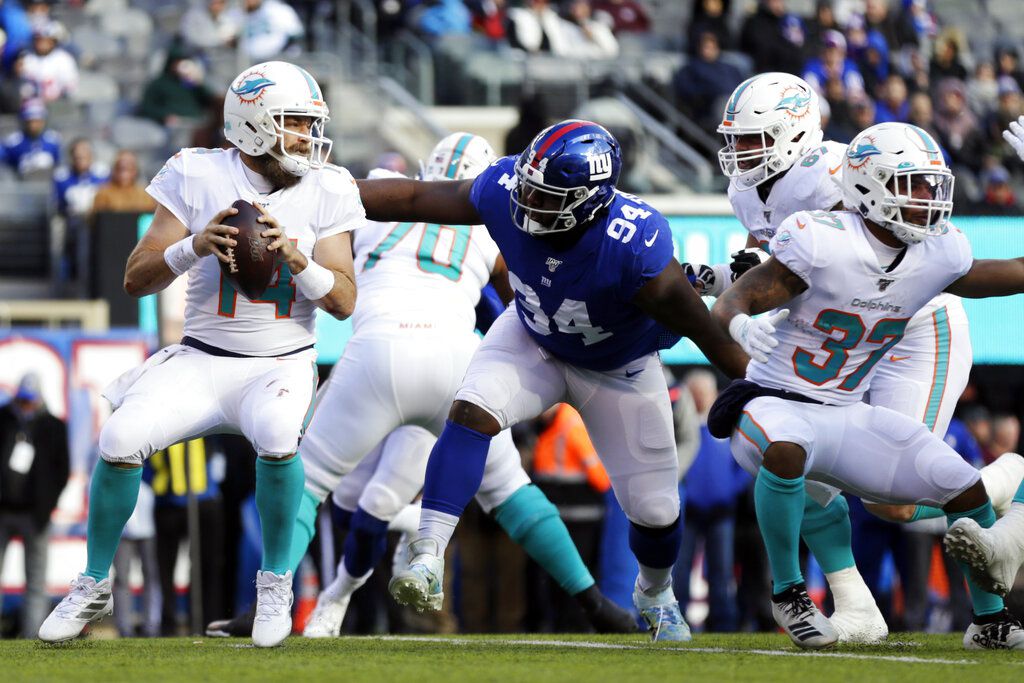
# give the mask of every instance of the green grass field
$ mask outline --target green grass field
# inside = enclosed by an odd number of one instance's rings
[[[589,683],[632,680],[653,683],[666,680],[829,682],[869,681],[986,683],[1023,680],[1024,653],[968,652],[961,649],[959,635],[938,636],[910,633],[893,635],[885,647],[848,646],[817,653],[802,653],[783,636],[774,634],[698,635],[694,642],[685,645],[653,644],[640,637],[560,636],[521,635],[428,637],[424,636],[354,637],[319,642],[292,637],[282,647],[270,650],[255,650],[247,640],[198,638],[107,640],[86,639],[60,646],[47,646],[31,641],[0,641],[0,679],[5,683],[25,681],[85,681],[158,683],[164,681],[285,681],[292,683],[339,680],[348,683],[381,683],[393,681],[432,681],[439,683],[470,681]]]

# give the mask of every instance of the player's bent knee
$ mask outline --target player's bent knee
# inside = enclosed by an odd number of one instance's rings
[[[495,436],[502,430],[496,418],[478,405],[462,400],[456,400],[453,404],[448,417],[452,422],[490,436]]]
[[[291,457],[297,451],[299,434],[297,429],[282,428],[280,424],[272,420],[267,422],[258,424],[253,430],[250,439],[258,455],[265,458],[276,459]]]
[[[410,501],[401,499],[397,492],[377,482],[370,482],[359,498],[358,506],[374,517],[384,521],[391,521]]]
[[[637,525],[650,528],[662,528],[670,526],[680,517],[680,505],[678,495],[673,499],[670,495],[663,496],[632,501],[629,510],[625,511],[628,519]]]
[[[779,441],[771,444],[765,452],[763,458],[763,467],[777,476],[788,479],[793,479],[803,475],[806,461],[806,453],[802,447],[795,443]]]
[[[130,413],[120,410],[113,413],[101,430],[98,443],[101,459],[114,464],[127,464],[140,465],[152,454],[153,449],[147,438],[148,423],[134,418]]]

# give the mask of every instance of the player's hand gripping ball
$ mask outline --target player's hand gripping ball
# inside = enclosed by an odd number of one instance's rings
[[[222,219],[222,224],[236,228],[238,232],[232,236],[235,245],[222,248],[223,253],[229,258],[220,260],[220,265],[225,278],[240,292],[251,301],[260,298],[269,285],[277,264],[275,253],[267,250],[271,240],[261,235],[266,226],[258,220],[263,214],[250,203],[243,200],[237,200],[231,205],[237,212]]]

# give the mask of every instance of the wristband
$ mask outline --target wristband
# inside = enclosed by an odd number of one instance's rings
[[[164,251],[164,260],[173,273],[178,276],[187,271],[202,258],[195,251],[193,243],[196,235],[191,235],[188,237],[176,242],[168,247]]]
[[[316,301],[330,293],[334,286],[335,276],[333,272],[308,258],[306,268],[297,274],[293,274],[292,279],[301,293],[309,300]]]

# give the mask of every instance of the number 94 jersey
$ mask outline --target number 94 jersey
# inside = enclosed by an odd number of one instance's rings
[[[608,371],[663,348],[671,347],[679,338],[644,313],[632,301],[639,289],[663,270],[673,257],[673,241],[667,221],[654,209],[633,196],[617,192],[607,211],[600,213],[576,244],[566,250],[555,250],[545,238],[529,235],[514,223],[510,209],[511,192],[516,187],[515,156],[498,159],[475,180],[470,197],[507,263],[519,318],[537,344],[561,360],[583,368]]]
[[[879,264],[862,217],[854,212],[796,212],[782,223],[769,245],[773,256],[806,283],[809,287],[785,306],[791,310],[788,318],[777,325],[777,344],[766,363],[750,362],[746,378],[760,385],[796,391],[831,405],[859,403],[867,389],[877,364],[902,337],[910,319],[935,296],[970,270],[973,260],[967,237],[951,225],[944,234],[927,237],[918,244],[909,245],[896,266],[887,272]]]

